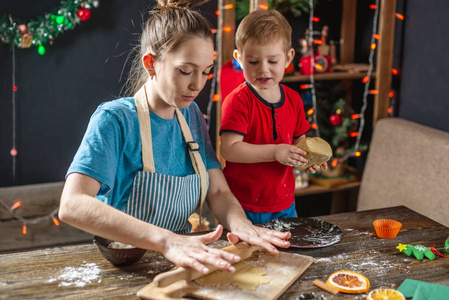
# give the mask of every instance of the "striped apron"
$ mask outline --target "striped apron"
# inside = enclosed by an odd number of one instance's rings
[[[199,153],[199,145],[193,139],[187,123],[181,112],[176,107],[176,115],[185,141],[195,170],[195,174],[184,176],[174,176],[156,173],[153,156],[150,115],[145,85],[134,95],[139,120],[142,148],[142,153],[143,171],[138,171],[133,181],[133,186],[124,212],[141,220],[177,233],[185,233],[190,232],[191,225],[188,221],[189,216],[200,206],[200,216],[202,212],[202,205],[205,199],[207,191],[207,171]]]

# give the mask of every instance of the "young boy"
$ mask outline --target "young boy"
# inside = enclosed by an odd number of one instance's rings
[[[306,119],[302,100],[297,92],[279,83],[283,77],[285,68],[291,63],[295,53],[291,46],[291,28],[288,22],[279,12],[272,10],[256,10],[247,15],[240,24],[236,34],[236,48],[233,55],[241,65],[246,82],[243,83],[227,96],[222,106],[222,122],[220,131],[222,155],[227,161],[224,173],[231,190],[240,202],[249,220],[256,224],[264,223],[277,218],[296,217],[294,190],[295,184],[292,166],[302,166],[308,162],[303,156],[307,153],[295,146],[311,128]],[[321,168],[315,165],[306,170],[312,174]],[[323,164],[323,168],[327,169],[327,165]]]

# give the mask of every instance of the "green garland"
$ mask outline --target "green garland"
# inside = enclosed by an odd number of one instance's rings
[[[90,8],[99,6],[99,0],[65,0],[53,11],[40,16],[27,22],[5,14],[0,17],[0,42],[21,48],[28,48],[33,45],[38,47],[39,54],[43,55],[45,52],[44,44],[50,43],[62,33],[70,29],[74,29],[77,24],[90,18]],[[82,19],[78,14],[82,9],[85,14]]]
[[[290,12],[293,16],[298,17],[302,15],[302,13],[308,13],[310,8],[309,7],[309,0],[268,0],[268,5],[270,9],[274,9],[284,14]],[[236,0],[236,19],[240,20],[249,13],[250,4],[250,0]],[[314,0],[314,5],[316,5],[319,0]]]

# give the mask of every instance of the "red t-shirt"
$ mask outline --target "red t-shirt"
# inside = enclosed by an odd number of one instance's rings
[[[289,144],[310,130],[310,125],[306,120],[303,103],[297,92],[280,84],[281,98],[280,103],[270,103],[265,100],[253,89],[251,85],[245,82],[238,86],[233,92],[228,95],[223,103],[220,134],[225,131],[235,132],[244,136],[243,141],[252,144]],[[226,162],[224,174],[231,189],[245,210],[256,212],[271,213],[281,211],[290,207],[295,200],[294,196],[295,182],[292,168],[276,162],[250,163],[240,163]]]

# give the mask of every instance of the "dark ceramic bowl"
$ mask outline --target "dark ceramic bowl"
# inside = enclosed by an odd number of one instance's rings
[[[112,248],[108,248],[108,245],[112,243],[113,241],[97,236],[94,236],[93,243],[97,245],[101,254],[109,261],[116,266],[124,266],[131,265],[135,263],[141,259],[146,252],[145,249],[138,248],[116,249]]]

